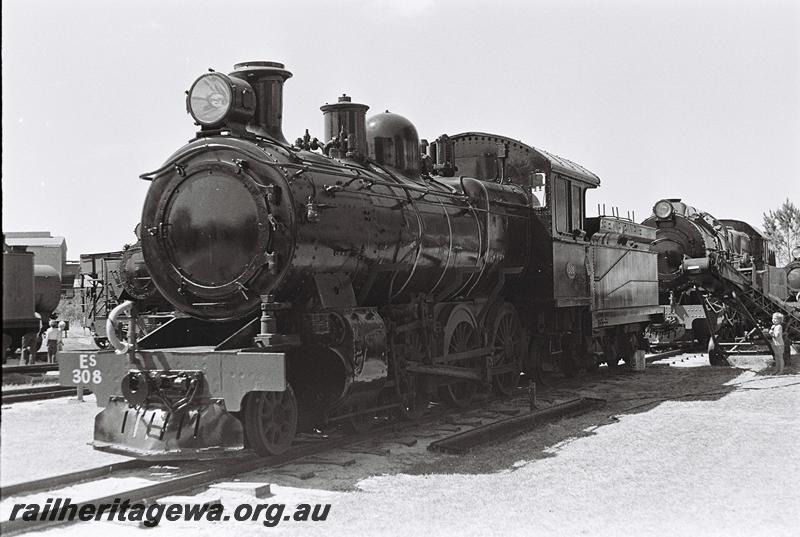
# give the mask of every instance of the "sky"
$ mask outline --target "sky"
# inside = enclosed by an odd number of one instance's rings
[[[601,187],[588,196],[587,215],[596,215],[598,202],[643,221],[660,198],[678,198],[719,218],[741,219],[761,227],[763,214],[788,199],[800,206],[800,1],[484,1],[382,0],[290,1],[106,1],[2,0],[2,228],[8,231],[44,230],[66,237],[71,260],[83,253],[117,250],[132,242],[148,184],[137,176],[158,168],[172,152],[193,137],[196,129],[185,109],[185,89],[209,68],[228,73],[236,62],[258,60],[280,61],[295,75],[285,85],[283,132],[292,141],[308,130],[322,139],[321,106],[345,92],[377,113],[389,110],[411,119],[423,139],[472,130],[503,134],[577,162],[601,176]]]

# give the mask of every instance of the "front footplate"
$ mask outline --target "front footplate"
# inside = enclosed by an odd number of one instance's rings
[[[132,408],[126,401],[113,398],[95,418],[94,445],[95,449],[122,454],[142,459],[161,460],[218,457],[239,452],[244,448],[241,422],[228,412],[221,401],[201,404],[175,413],[157,408]]]

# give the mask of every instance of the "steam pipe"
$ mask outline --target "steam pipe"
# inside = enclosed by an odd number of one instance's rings
[[[106,332],[108,340],[115,349],[115,353],[119,355],[127,353],[132,347],[131,343],[120,341],[116,332],[117,317],[121,314],[130,310],[134,303],[133,301],[127,300],[114,308],[109,315],[106,322]]]

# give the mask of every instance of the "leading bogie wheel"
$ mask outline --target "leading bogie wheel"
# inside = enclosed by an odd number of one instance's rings
[[[636,343],[631,334],[620,334],[618,346],[620,357],[628,368],[633,368],[634,364],[634,358],[636,350]]]
[[[493,349],[493,353],[491,357],[491,368],[497,368],[502,367],[511,369],[492,376],[492,381],[495,391],[502,395],[510,395],[518,384],[521,368],[521,364],[524,346],[523,333],[518,314],[514,306],[509,303],[504,303],[493,317],[489,341]]]
[[[261,456],[277,455],[284,452],[290,447],[296,432],[298,419],[298,406],[292,386],[287,383],[286,390],[282,392],[270,392],[260,391],[248,393],[244,399],[242,411],[244,425],[245,445],[255,450]]]

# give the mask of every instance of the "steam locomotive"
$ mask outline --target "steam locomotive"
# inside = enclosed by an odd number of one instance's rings
[[[389,111],[366,118],[368,107],[345,96],[323,107],[324,141],[305,135],[289,145],[281,129],[283,85],[291,75],[279,62],[238,63],[230,74],[210,72],[197,78],[187,93],[186,107],[200,129],[193,140],[173,153],[159,169],[141,176],[150,183],[141,218],[141,246],[152,283],[180,314],[142,338],[131,331],[127,342],[112,339],[116,352],[60,353],[61,382],[91,386],[102,409],[95,422],[95,447],[145,457],[187,457],[250,448],[263,455],[286,451],[297,431],[322,423],[340,423],[359,432],[368,429],[376,413],[393,412],[410,419],[424,411],[433,399],[464,407],[483,389],[511,393],[524,370],[532,376],[559,371],[571,376],[581,369],[632,361],[646,325],[660,318],[654,229],[615,217],[586,218],[585,192],[600,185],[598,177],[578,164],[505,136],[472,131],[421,142],[412,122]],[[137,302],[127,301],[110,313],[109,324],[126,309],[136,316]]]
[[[800,246],[799,246],[792,249],[791,254],[792,259],[789,264],[785,267],[788,291],[789,296],[786,298],[790,301],[796,303],[800,302]]]
[[[775,254],[768,239],[759,230],[747,223],[739,220],[718,220],[707,212],[700,211],[684,203],[679,199],[663,199],[654,204],[653,213],[643,224],[657,228],[657,237],[652,246],[658,254],[659,289],[662,297],[686,286],[685,273],[681,270],[685,258],[704,258],[712,251],[721,253],[737,267],[753,267],[757,270],[764,270],[765,266],[775,266]]]
[[[137,329],[140,334],[144,334],[170,319],[172,310],[171,306],[157,291],[144,261],[141,242],[130,245],[126,244],[121,251],[81,254],[80,259],[80,270],[82,294],[81,309],[95,343],[99,348],[104,349],[109,347],[106,325],[108,314],[117,306],[126,300],[133,299],[137,301]],[[117,327],[117,337],[124,339],[127,334],[127,323],[120,323]]]
[[[786,271],[775,267],[775,253],[769,240],[760,230],[743,221],[728,219],[718,220],[707,212],[695,209],[678,199],[662,199],[653,206],[653,214],[642,223],[657,228],[656,237],[652,247],[658,256],[659,301],[666,307],[666,321],[647,328],[651,346],[674,344],[676,340],[696,339],[703,345],[708,343],[710,331],[704,308],[704,294],[710,291],[722,295],[725,291],[720,288],[699,288],[684,265],[687,259],[707,260],[712,254],[719,255],[736,270],[747,275],[752,287],[767,295],[782,299],[786,298]]]

